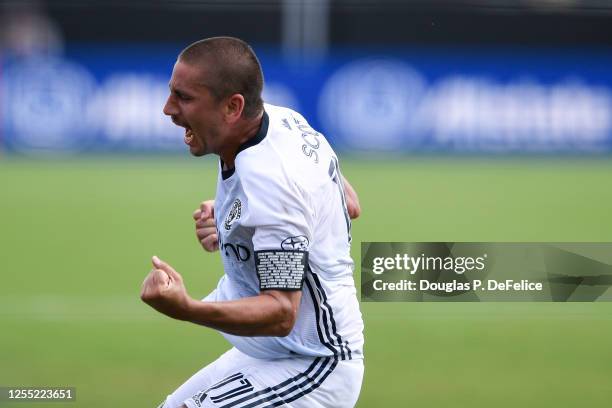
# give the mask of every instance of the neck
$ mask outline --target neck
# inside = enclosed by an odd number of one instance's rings
[[[234,161],[240,147],[242,145],[252,138],[256,136],[261,126],[263,115],[263,111],[253,118],[243,120],[235,129],[234,134],[239,136],[232,137],[232,143],[222,152],[219,155],[225,166],[224,170],[234,168]]]

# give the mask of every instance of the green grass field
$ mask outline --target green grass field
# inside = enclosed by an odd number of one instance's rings
[[[150,268],[150,255],[157,254],[182,273],[192,296],[204,296],[222,273],[219,257],[202,252],[195,238],[191,214],[201,200],[214,196],[216,169],[213,159],[149,157],[91,158],[48,160],[0,158],[0,264],[3,272],[0,287],[0,386],[76,386],[77,403],[31,404],[5,404],[1,406],[134,407],[154,407],[174,388],[230,346],[215,331],[161,317],[138,299],[140,284]],[[358,407],[609,407],[612,400],[612,304],[607,303],[362,303],[366,329],[366,374]],[[557,159],[397,158],[390,162],[352,157],[343,161],[343,172],[359,191],[364,215],[353,224],[354,256],[358,258],[360,241],[612,241],[612,159]]]

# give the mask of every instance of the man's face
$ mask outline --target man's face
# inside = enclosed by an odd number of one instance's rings
[[[173,122],[177,125],[185,128],[185,134],[184,141],[189,147],[191,154],[195,156],[200,156],[210,153],[218,153],[223,122],[223,116],[222,105],[216,101],[208,88],[201,84],[206,70],[195,66],[187,64],[178,60],[174,67],[170,83],[170,94],[163,110],[166,115],[170,116]]]

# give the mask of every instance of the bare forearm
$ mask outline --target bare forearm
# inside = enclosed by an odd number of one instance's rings
[[[355,190],[351,185],[346,178],[342,177],[344,188],[345,196],[347,207],[348,212],[351,219],[357,219],[361,213],[361,209],[359,201],[358,196]]]
[[[297,309],[292,306],[292,303],[269,294],[260,294],[260,295],[232,301],[212,302],[204,302],[193,299],[189,301],[188,307],[181,319],[239,336],[285,336],[289,334],[295,321]]]

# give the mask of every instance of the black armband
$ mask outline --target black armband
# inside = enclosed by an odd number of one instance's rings
[[[301,290],[303,285],[304,275],[308,265],[308,252],[296,250],[264,250],[255,252],[256,269],[260,284],[260,290]]]

